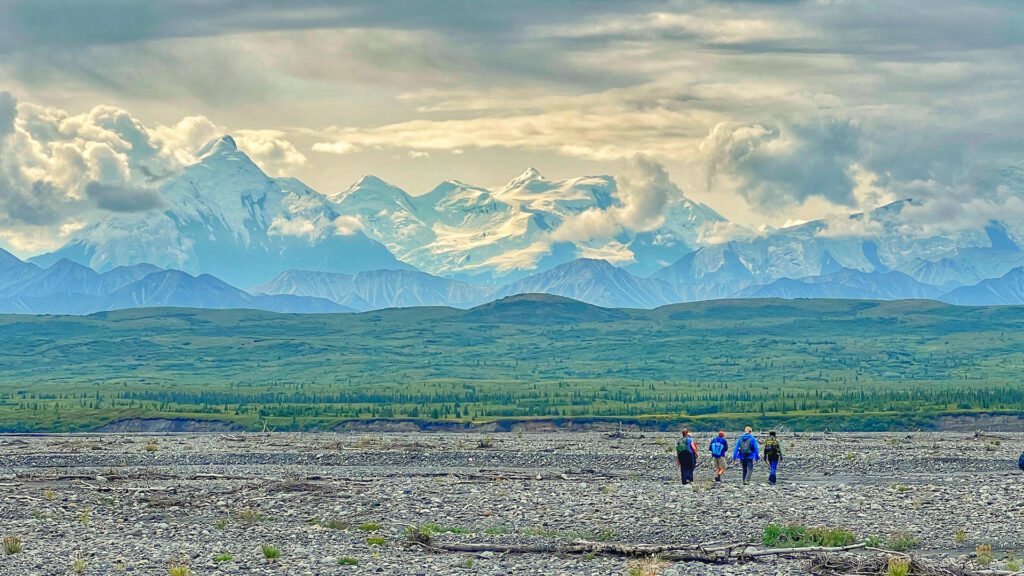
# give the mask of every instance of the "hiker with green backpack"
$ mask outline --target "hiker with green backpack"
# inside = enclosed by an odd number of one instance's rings
[[[763,452],[767,463],[770,469],[769,478],[769,483],[773,485],[776,483],[777,475],[777,469],[779,462],[782,458],[782,454],[781,447],[777,439],[776,431],[769,432],[769,438],[765,443]]]
[[[752,427],[745,427],[745,433],[738,439],[732,460],[740,460],[742,467],[743,484],[746,484],[752,477],[755,462],[760,460],[759,450],[757,440],[752,433]]]
[[[683,428],[681,437],[677,443],[676,449],[677,457],[677,463],[680,469],[682,484],[685,485],[693,482],[693,475],[697,460],[697,446],[690,434],[688,429]]]

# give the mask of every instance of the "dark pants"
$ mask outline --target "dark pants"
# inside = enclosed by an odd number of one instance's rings
[[[742,476],[744,484],[749,481],[752,477],[754,466],[755,461],[752,459],[741,459],[742,471]]]
[[[681,480],[684,485],[693,482],[693,474],[696,462],[692,453],[686,452],[678,454],[678,459],[681,475]]]
[[[777,469],[779,463],[778,459],[774,461],[769,461],[770,471],[769,477],[769,481],[772,485],[776,483],[776,479]]]

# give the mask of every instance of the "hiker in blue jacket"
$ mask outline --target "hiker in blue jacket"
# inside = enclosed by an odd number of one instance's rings
[[[728,443],[725,437],[725,431],[719,431],[717,436],[711,442],[709,446],[709,451],[713,459],[716,470],[715,482],[722,482],[721,478],[727,466],[727,459]]]
[[[734,460],[739,460],[742,466],[743,482],[745,485],[752,476],[755,462],[760,460],[760,457],[757,440],[752,433],[752,427],[745,427],[745,432],[737,441],[733,457]]]

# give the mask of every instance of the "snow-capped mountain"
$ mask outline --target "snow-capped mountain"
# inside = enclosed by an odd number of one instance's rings
[[[359,218],[369,236],[383,243],[400,259],[430,273],[492,284],[526,276],[614,246],[620,260],[636,273],[648,274],[692,250],[704,226],[725,220],[708,207],[685,198],[670,198],[664,225],[658,229],[642,233],[621,232],[612,238],[582,241],[560,241],[551,234],[568,219],[589,210],[606,210],[619,204],[616,180],[608,176],[582,177],[563,180],[548,180],[532,167],[502,187],[488,189],[449,179],[423,195],[413,196],[377,178],[368,175],[348,189],[330,197],[341,214]]]
[[[604,306],[651,307],[674,302],[739,297],[939,298],[1014,302],[1014,290],[996,287],[1013,279],[1011,272],[1024,266],[1019,230],[997,221],[953,231],[924,232],[911,217],[922,205],[906,199],[868,212],[780,228],[762,226],[755,231],[735,226],[709,207],[686,198],[670,184],[656,190],[666,193],[649,225],[621,224],[640,188],[604,175],[549,181],[532,167],[502,186],[487,188],[449,180],[417,196],[369,175],[345,189],[326,197],[293,178],[270,178],[225,135],[197,151],[197,160],[157,188],[165,207],[144,213],[113,213],[75,233],[64,247],[26,263],[0,249],[0,297],[7,309],[69,311],[107,306],[105,299],[167,270],[160,287],[152,286],[116,301],[218,303],[216,279],[226,285],[255,286],[252,294],[320,298],[356,310],[423,305],[473,306],[492,298],[530,292],[557,294]],[[202,288],[204,298],[177,300],[167,294]],[[317,309],[322,303],[292,301],[289,309]],[[711,241],[731,229],[732,241]]]
[[[867,219],[872,225],[871,234],[833,234],[831,226],[836,223],[820,220],[775,230],[737,240],[701,247],[651,276],[673,285],[684,300],[693,300],[728,297],[739,293],[748,286],[767,285],[781,279],[797,280],[827,275],[845,269],[879,273],[899,271],[922,284],[941,287],[936,294],[953,287],[974,284],[980,279],[1000,276],[1015,266],[1024,265],[1024,255],[1001,223],[993,222],[983,228],[927,236],[909,230],[899,213],[914,203],[908,200],[881,207],[867,214],[849,215],[851,227]]]
[[[114,214],[76,233],[65,246],[53,253],[32,259],[44,267],[64,258],[103,272],[122,266],[146,263],[196,274],[209,273],[240,285],[253,285],[291,268],[344,272],[404,267],[379,243],[364,236],[356,222],[343,218],[328,199],[292,178],[272,179],[239,150],[229,135],[207,144],[199,153],[199,161],[158,188],[166,204],[166,209],[140,213]]]
[[[473,285],[416,271],[402,270],[383,270],[363,272],[354,275],[309,271],[292,270],[285,272],[271,280],[249,290],[252,294],[287,294],[325,298],[357,310],[366,310],[395,307],[428,306],[449,306],[467,308],[488,301],[494,292],[495,288]]]

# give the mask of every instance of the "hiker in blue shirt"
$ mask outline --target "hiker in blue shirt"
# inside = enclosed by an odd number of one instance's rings
[[[1021,470],[1024,471],[1024,453],[1023,451],[1019,459],[1018,463]]]
[[[752,433],[752,427],[745,427],[745,432],[737,441],[733,457],[734,460],[740,460],[742,465],[743,479],[745,485],[752,476],[755,462],[760,460],[757,440]]]
[[[727,459],[728,443],[725,437],[725,431],[719,431],[718,436],[713,439],[709,446],[709,451],[713,459],[716,470],[715,482],[721,482],[721,478],[727,466]]]
[[[682,436],[677,443],[677,463],[680,469],[682,485],[685,485],[693,482],[693,474],[697,459],[697,446],[690,434],[688,429],[682,429]]]

